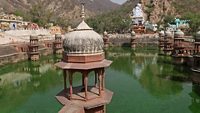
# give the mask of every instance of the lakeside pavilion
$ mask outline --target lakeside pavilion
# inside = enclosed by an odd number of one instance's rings
[[[82,16],[82,21],[75,30],[66,34],[63,44],[64,49],[62,61],[55,64],[58,67],[63,70],[64,82],[64,89],[56,97],[59,102],[64,106],[58,113],[104,113],[106,112],[105,108],[106,104],[109,104],[112,98],[113,93],[105,88],[105,68],[110,66],[113,61],[106,60],[103,49],[104,45],[103,38],[85,23],[84,18],[85,18],[84,5],[82,3],[82,11],[81,18]],[[73,84],[73,78],[76,77],[75,74],[76,72],[81,73],[82,79],[82,84],[78,86],[74,87]],[[94,72],[94,81],[92,86],[88,86],[88,78],[90,72]],[[67,87],[67,78],[69,81],[69,87]]]

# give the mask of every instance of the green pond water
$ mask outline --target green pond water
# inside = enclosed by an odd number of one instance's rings
[[[112,102],[107,107],[107,113],[200,113],[200,86],[192,82],[191,78],[197,75],[189,71],[189,67],[177,66],[170,63],[171,59],[170,57],[159,56],[157,50],[153,50],[149,48],[143,48],[134,51],[128,48],[111,48],[106,51],[106,58],[113,61],[112,65],[106,70],[106,88],[114,92]],[[54,65],[58,60],[60,56],[49,56],[45,57],[42,57],[39,62],[32,63],[27,61],[14,64],[11,64],[0,67],[0,113],[57,113],[62,107],[55,98],[56,94],[63,89],[63,80],[62,71],[56,68]],[[74,86],[81,84],[81,76],[77,74],[74,78]],[[93,84],[94,77],[92,72],[89,79],[90,84]]]

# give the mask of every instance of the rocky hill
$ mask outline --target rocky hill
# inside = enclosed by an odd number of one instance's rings
[[[0,0],[0,7],[4,12],[11,13],[16,13],[26,18],[27,16],[31,16],[33,12],[36,16],[37,15],[40,16],[40,15],[45,16],[41,13],[49,13],[53,16],[51,17],[60,17],[64,20],[68,20],[68,21],[72,20],[76,20],[80,15],[80,1],[84,1],[83,0]],[[84,0],[85,4],[86,2],[86,10],[87,16],[91,16],[94,15],[114,9],[119,7],[119,5],[114,3],[109,0]],[[34,13],[38,13],[39,14],[36,14]],[[29,19],[32,17],[28,18]]]
[[[196,22],[197,21],[192,19],[194,19],[193,16],[199,17],[200,13],[199,10],[200,4],[200,0],[141,0],[141,1],[143,5],[144,12],[146,13],[147,17],[151,22],[156,23],[162,23],[168,21],[173,18],[176,17],[186,19],[188,19],[192,20],[194,23],[194,21]],[[135,0],[130,0],[126,3],[132,4],[130,3],[134,4],[135,2]]]
[[[151,22],[156,23],[163,23],[165,24],[170,21],[176,17],[184,19],[186,19],[190,20],[191,31],[194,32],[196,32],[200,26],[200,14],[199,10],[200,4],[200,0],[152,0],[142,0],[142,3],[144,7],[144,9],[149,18],[148,18]]]
[[[5,11],[10,12],[11,12],[17,9],[27,10],[31,8],[34,5],[38,5],[36,4],[41,3],[45,6],[43,7],[46,8],[57,10],[60,10],[60,12],[67,12],[67,10],[71,10],[76,6],[80,5],[80,1],[84,1],[86,4],[86,8],[91,11],[94,12],[99,12],[106,11],[112,9],[113,9],[119,6],[119,5],[114,3],[109,0],[0,0],[0,7],[2,7]]]
[[[89,20],[90,25],[96,29],[100,32],[103,32],[103,30],[116,31],[116,32],[121,31],[127,31],[130,26],[130,22],[131,20],[129,16],[130,15],[132,10],[138,2],[141,2],[147,19],[153,23],[162,24],[166,24],[176,17],[191,20],[190,23],[193,32],[197,32],[196,31],[200,25],[200,14],[199,10],[200,4],[200,0],[127,0],[127,2],[123,4],[120,8],[112,12],[104,14],[101,15]],[[95,24],[97,23],[98,25]]]

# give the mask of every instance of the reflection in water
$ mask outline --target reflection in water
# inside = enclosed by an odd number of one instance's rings
[[[106,52],[106,58],[114,61],[110,68],[106,70],[106,87],[114,92],[114,95],[111,103],[107,107],[107,113],[199,113],[200,101],[200,91],[199,87],[200,79],[199,75],[192,74],[187,67],[176,66],[171,63],[171,57],[157,56],[157,50],[151,50],[143,48],[141,49],[132,50],[128,48],[109,48]],[[0,74],[0,113],[55,113],[60,110],[61,107],[54,97],[63,87],[62,71],[57,69],[54,65],[55,62],[59,61],[60,57],[58,56],[50,56],[48,57],[44,57],[38,62],[23,62],[1,67]],[[81,84],[81,76],[77,75],[74,79],[74,85]],[[93,81],[94,77],[90,76],[89,81]]]
[[[41,93],[43,94],[47,93],[53,89],[56,89],[52,87],[54,87],[60,84],[61,76],[62,78],[60,71],[55,70],[55,67],[53,66],[54,62],[51,57],[45,57],[45,59],[42,59],[38,62],[22,62],[17,64],[13,64],[8,66],[2,67],[4,69],[0,74],[0,80],[1,78],[0,85],[0,107],[1,105],[0,113],[29,113],[42,112],[38,109],[42,109],[43,113],[57,112],[60,106],[58,105],[56,101],[54,103],[54,99],[47,99],[41,95],[36,98],[32,99],[31,98]],[[55,108],[53,109],[45,109],[42,107],[48,107],[51,106]],[[56,93],[55,94],[51,94],[53,98]],[[31,104],[31,106],[27,106],[26,104]],[[31,99],[31,103],[28,103],[30,99]],[[37,105],[43,103],[45,105]],[[45,102],[40,102],[40,101],[44,101]]]
[[[109,86],[114,89],[115,94],[118,99],[113,98],[113,105],[108,106],[116,106],[122,111],[118,112],[111,108],[107,111],[114,111],[118,113],[124,112],[128,112],[126,109],[134,108],[130,110],[135,112],[146,113],[147,111],[153,113],[158,113],[162,112],[167,113],[175,113],[179,112],[184,113],[190,113],[190,109],[187,108],[190,106],[190,98],[189,94],[192,88],[190,84],[191,79],[190,77],[191,73],[188,67],[176,66],[171,63],[171,57],[161,56],[157,56],[157,51],[141,49],[135,51],[125,48],[111,48],[107,54],[108,58],[114,61],[110,69],[113,70],[117,73],[121,73],[120,83],[118,80],[118,84],[122,85],[122,84],[129,84],[126,79],[123,82],[123,77],[127,79],[126,75],[130,76],[134,80],[128,80],[133,82],[134,86],[123,85],[123,88],[130,91],[121,90],[119,85],[116,90],[113,86]],[[115,104],[118,102],[125,104],[127,106],[124,106],[120,109],[119,105]],[[140,109],[136,109],[139,107],[138,104],[142,106],[147,105],[143,108],[146,110]],[[194,106],[193,110],[198,110],[200,106]],[[139,83],[141,85],[136,87],[135,83]],[[195,99],[199,98],[199,94],[194,97]],[[194,111],[191,110],[192,113],[199,113]],[[124,99],[119,99],[121,95]],[[130,99],[128,100],[126,99],[126,95]],[[116,94],[117,93],[126,93],[124,94]],[[175,108],[172,106],[178,106]],[[134,87],[136,89],[131,89]],[[148,93],[144,92],[147,91]],[[199,100],[198,101],[200,104]]]
[[[191,106],[190,104],[189,108],[192,112],[193,113],[200,113],[200,109],[196,109],[199,108],[200,108],[200,96],[199,98],[200,92],[200,85],[195,83],[193,83],[192,91],[189,95],[191,96]]]
[[[123,48],[125,49],[119,48],[118,49],[120,50],[115,50],[115,49],[110,52],[108,56],[110,59],[114,61],[112,65],[112,69],[119,71],[122,71],[127,74],[133,76],[133,78],[138,80],[142,86],[144,88],[150,92],[153,96],[160,97],[158,98],[167,96],[174,95],[181,92],[183,88],[181,84],[166,79],[166,80],[160,78],[159,76],[168,76],[177,75],[179,71],[178,68],[176,70],[172,65],[168,64],[161,64],[157,63],[158,57],[157,53],[152,52],[150,51],[140,50],[136,51],[132,51],[129,49]],[[127,66],[121,66],[121,64],[125,65]],[[127,54],[130,53],[132,54]],[[163,75],[166,74],[168,75]]]

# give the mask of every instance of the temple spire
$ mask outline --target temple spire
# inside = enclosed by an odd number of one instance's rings
[[[85,3],[83,1],[81,4],[81,17],[84,22],[85,16]]]

